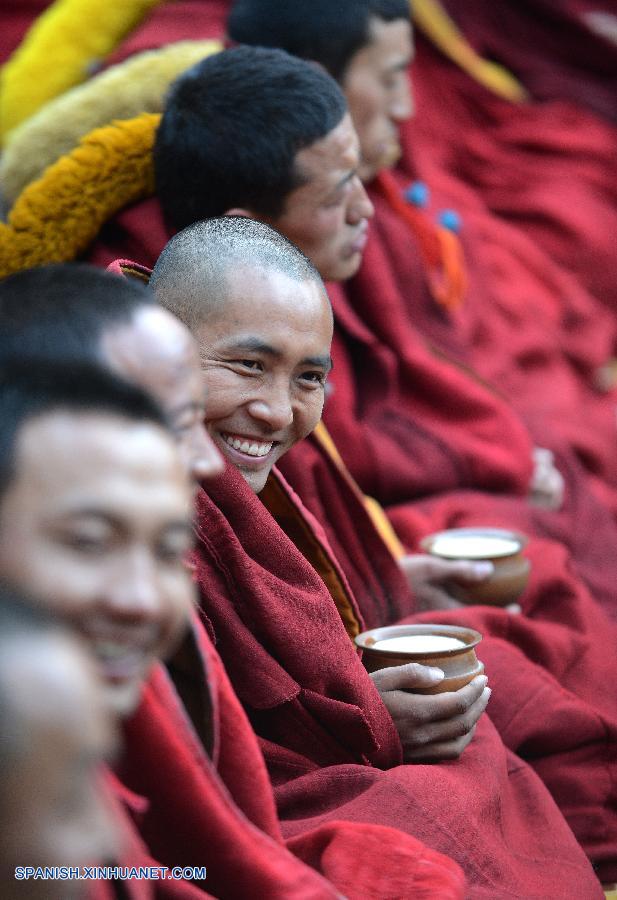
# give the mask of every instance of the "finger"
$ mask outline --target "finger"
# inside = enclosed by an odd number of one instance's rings
[[[516,615],[522,614],[522,606],[516,603],[512,603],[504,607],[507,612],[511,614]]]
[[[449,562],[447,572],[444,572],[444,577],[452,578],[460,580],[479,581],[483,581],[493,575],[495,570],[494,564],[489,561],[473,561],[461,560]]]
[[[547,466],[552,464],[554,461],[554,455],[552,451],[547,448],[539,447],[535,447],[533,450],[533,457],[536,461],[539,464]]]
[[[415,699],[423,702],[417,703],[414,711],[416,724],[423,724],[450,719],[457,716],[465,715],[468,711],[480,698],[487,685],[488,679],[485,675],[479,675],[467,685],[457,691],[430,695],[415,695]]]
[[[486,687],[478,700],[464,714],[445,720],[428,724],[422,727],[414,729],[409,735],[409,739],[405,741],[406,746],[422,746],[446,742],[465,737],[476,725],[478,720],[485,710],[491,694],[491,689]]]
[[[382,692],[382,698],[397,726],[398,729],[420,727],[430,723],[466,714],[470,707],[480,698],[488,680],[485,675],[477,677],[466,686],[457,691],[426,695],[398,690]]]
[[[405,564],[406,570],[414,580],[427,580],[435,582],[444,582],[453,578],[459,578],[473,580],[483,580],[494,573],[494,565],[489,561],[447,560],[427,555],[407,556]]]
[[[432,688],[439,684],[445,676],[443,671],[436,667],[430,667],[415,663],[409,663],[402,666],[384,668],[375,672],[370,675],[380,693],[396,691],[401,692],[408,690]]]
[[[451,741],[441,742],[421,747],[412,748],[404,751],[404,758],[405,762],[436,762],[454,760],[458,759],[474,737],[475,731],[475,726],[468,734],[461,738]]]

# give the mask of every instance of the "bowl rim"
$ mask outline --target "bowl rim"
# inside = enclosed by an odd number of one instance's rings
[[[462,654],[474,649],[482,640],[482,634],[476,630],[462,625],[453,625],[433,623],[411,623],[379,627],[366,630],[355,636],[354,641],[357,647],[372,655],[380,655],[388,657],[398,656],[407,658],[411,660],[424,658],[445,657]],[[414,634],[456,637],[460,640],[464,640],[464,646],[432,651],[419,651],[376,649],[366,641],[370,640],[374,642],[392,637],[401,637]]]
[[[471,526],[466,527],[446,529],[429,534],[420,540],[420,547],[428,553],[439,558],[456,560],[469,559],[476,561],[499,559],[515,556],[528,544],[529,538],[520,532],[513,530],[490,526]],[[509,551],[501,553],[495,553],[489,556],[454,556],[450,554],[438,553],[431,549],[436,540],[445,536],[452,537],[490,537],[501,538],[517,542],[519,546],[516,551]]]

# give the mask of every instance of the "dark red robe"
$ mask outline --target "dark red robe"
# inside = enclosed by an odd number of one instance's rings
[[[601,11],[617,16],[617,4],[612,0],[506,0],[497,7],[488,0],[468,0],[463,4],[450,0],[443,0],[443,4],[475,48],[483,55],[502,63],[521,79],[534,98],[541,100],[568,99],[617,123],[617,98],[614,88],[617,78],[617,56],[615,45],[585,24],[584,16],[590,12]]]
[[[617,225],[617,174],[614,163],[617,152],[617,119],[612,124],[571,101],[576,97],[568,88],[559,99],[514,104],[496,97],[419,38],[417,59],[412,70],[417,97],[417,117],[403,129],[405,158],[402,167],[408,174],[425,180],[437,195],[443,194],[446,206],[460,207],[465,222],[466,190],[475,193],[493,215],[517,229],[521,236],[578,278],[582,286],[609,309],[614,319],[617,308],[617,289],[612,275]],[[472,4],[457,4],[460,16],[467,17],[468,8],[473,25],[467,35],[474,44],[476,26],[473,7],[485,6],[485,22],[494,16],[490,26],[498,40],[525,54],[541,29],[530,28],[527,41],[517,41],[515,29],[509,32],[501,18],[503,3],[498,10],[481,0]],[[616,74],[604,85],[617,112]],[[506,15],[514,18],[521,4],[508,2]],[[612,67],[617,70],[617,48],[611,47]],[[561,7],[561,0],[546,0],[545,5]],[[491,234],[487,229],[487,251],[490,255]],[[534,0],[526,6],[541,5],[542,0]],[[561,43],[560,31],[552,37]],[[480,254],[481,247],[474,247],[474,254]],[[547,61],[547,57],[537,56],[538,61]]]
[[[615,613],[613,548],[617,540],[616,525],[608,509],[590,493],[587,475],[569,451],[558,452],[558,463],[566,478],[566,498],[560,512],[537,509],[525,496],[531,472],[532,438],[507,402],[470,372],[428,347],[408,324],[392,272],[382,271],[381,290],[362,295],[362,306],[354,289],[354,306],[340,286],[329,286],[337,327],[333,347],[332,391],[326,402],[323,418],[348,468],[364,492],[374,497],[388,509],[400,538],[411,549],[423,535],[443,528],[479,524],[517,528],[530,536],[563,540],[597,600]]]
[[[361,612],[320,528],[308,513],[298,515],[299,503],[279,478],[269,484],[276,502],[282,505],[285,530],[310,544],[331,584],[336,583],[338,609],[321,579],[235,470],[229,469],[198,496],[198,547],[195,558],[203,611],[235,689],[260,737],[287,834],[299,834],[320,822],[341,818],[392,825],[413,834],[435,849],[446,850],[462,866],[470,883],[469,897],[550,895],[557,884],[564,897],[602,896],[542,784],[528,766],[505,747],[487,715],[481,719],[473,742],[457,762],[437,765],[401,765],[401,747],[391,719],[363,667],[343,625],[362,627]],[[592,780],[594,795],[604,780],[607,732],[602,730],[598,713],[588,718],[582,704],[537,667],[520,660],[522,676],[516,688],[531,698],[542,690],[541,708],[531,704],[524,722],[527,735],[534,731],[533,750],[541,757],[542,731],[548,756],[555,752],[552,716],[576,708],[590,728],[580,730],[589,773],[582,775],[580,752],[571,759],[581,779],[574,796]],[[606,877],[611,872],[616,850],[600,843],[612,829],[605,808],[598,808],[586,821],[590,849]],[[564,773],[571,748],[556,755],[564,759]],[[583,805],[587,816],[598,799]],[[566,812],[579,827],[571,804]],[[580,726],[572,716],[572,731]]]
[[[459,868],[449,859],[423,846],[419,841],[393,830],[360,823],[330,822],[283,842],[272,789],[256,738],[237,699],[219,659],[199,622],[194,622],[194,633],[204,670],[196,673],[196,692],[208,701],[212,725],[206,747],[196,733],[167,669],[159,665],[148,683],[138,712],[126,726],[126,748],[118,770],[123,785],[119,792],[148,850],[163,866],[207,866],[207,879],[199,886],[219,898],[259,897],[306,900],[324,900],[343,896],[351,898],[416,897],[426,900],[463,900],[465,881]],[[167,882],[172,898],[174,882]],[[179,898],[186,886],[179,882]],[[189,885],[198,897],[199,889]]]

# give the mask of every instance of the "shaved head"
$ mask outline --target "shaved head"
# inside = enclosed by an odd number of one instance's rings
[[[288,239],[266,224],[243,216],[225,216],[199,222],[186,228],[170,240],[156,263],[149,283],[159,302],[178,317],[191,331],[195,331],[229,294],[229,274],[245,268],[279,273],[296,282],[315,282],[326,297],[321,277],[312,262]]]

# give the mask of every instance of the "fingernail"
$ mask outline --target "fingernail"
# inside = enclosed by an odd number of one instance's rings
[[[489,561],[481,561],[473,564],[473,571],[476,577],[486,577],[494,573],[494,564]]]
[[[478,681],[484,686],[486,686],[488,682],[488,677],[485,675],[481,675],[477,676]]]
[[[485,696],[488,702],[492,693],[492,689],[488,687],[486,687],[483,692],[483,696]]]
[[[445,677],[445,673],[440,669],[436,667],[428,667],[427,673],[430,679],[437,681],[441,681]]]

